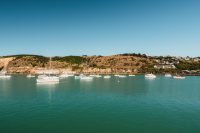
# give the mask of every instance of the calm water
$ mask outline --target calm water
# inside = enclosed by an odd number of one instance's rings
[[[70,133],[131,133],[135,132],[140,133],[198,133],[200,132],[200,77],[188,77],[184,80],[178,80],[167,78],[160,76],[154,80],[145,80],[144,76],[128,77],[117,82],[118,80],[115,76],[110,79],[102,79],[104,78],[95,79],[91,82],[82,81],[69,78],[61,80],[60,84],[54,85],[37,85],[35,82],[35,78],[28,79],[24,76],[16,75],[10,80],[0,80],[0,133],[7,133],[63,133],[61,132]]]

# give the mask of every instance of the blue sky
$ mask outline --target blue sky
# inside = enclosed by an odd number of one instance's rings
[[[52,56],[57,55],[81,55],[85,54],[90,55],[109,55],[121,53],[144,53],[150,55],[161,55],[200,56],[200,1],[196,0],[0,0],[0,55],[23,54],[36,54]]]

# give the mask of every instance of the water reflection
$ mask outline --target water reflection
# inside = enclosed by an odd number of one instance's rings
[[[37,84],[37,90],[40,96],[41,95],[45,95],[45,96],[47,99],[48,103],[51,103],[53,99],[53,96],[57,87],[58,87],[58,83],[47,83],[45,84]]]
[[[37,87],[38,88],[42,88],[40,87],[45,88],[54,88],[60,83],[58,82],[51,82],[47,83],[36,83]]]
[[[20,97],[21,99],[26,98],[35,97],[38,95],[45,95],[49,101],[52,101],[54,93],[60,93],[57,95],[61,95],[73,93],[78,93],[76,92],[82,93],[87,92],[92,94],[96,93],[100,95],[105,95],[103,94],[109,95],[114,94],[132,96],[141,96],[156,97],[160,97],[168,99],[183,99],[187,100],[196,99],[200,99],[199,86],[200,77],[188,77],[184,80],[178,80],[171,78],[166,78],[163,76],[157,76],[157,78],[153,80],[146,80],[143,75],[134,77],[120,78],[120,79],[113,76],[109,79],[99,78],[95,78],[89,82],[80,80],[76,80],[73,78],[68,78],[60,81],[60,83],[54,84],[36,84],[36,78],[28,79],[22,75],[15,75],[9,80],[0,80],[0,95],[4,97],[11,98],[15,98]]]
[[[30,97],[34,97],[36,93],[35,90],[35,83],[34,85],[35,81],[33,80],[27,80],[25,76],[23,75],[12,75],[12,78],[9,80],[0,80],[0,92],[2,92],[1,95],[8,98],[12,98],[11,99],[20,97],[21,99]]]

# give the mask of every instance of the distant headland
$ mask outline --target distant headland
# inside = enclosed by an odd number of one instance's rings
[[[51,57],[51,62],[49,58],[49,57],[42,56],[38,55],[20,55],[0,56],[0,70],[5,70],[9,73],[37,74],[42,71],[49,69],[55,70],[57,73],[68,72],[78,73],[93,74],[138,74],[151,73],[160,74],[169,73],[173,74],[192,75],[200,75],[200,57],[186,57],[164,56],[148,56],[144,54],[129,53],[121,54],[107,56],[89,56],[85,55],[81,56],[62,56],[64,57],[57,56]],[[50,62],[52,67],[50,68]]]

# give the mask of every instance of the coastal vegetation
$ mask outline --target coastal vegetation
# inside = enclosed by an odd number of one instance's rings
[[[73,64],[81,64],[87,61],[86,60],[84,57],[78,56],[67,56],[61,57],[57,56],[55,57],[54,58],[53,56],[52,61],[56,61],[65,62]]]
[[[188,61],[181,61],[177,64],[175,64],[176,68],[180,70],[200,70],[200,62]]]
[[[8,66],[13,66],[17,67],[24,66],[35,67],[37,66],[42,67],[46,67],[44,66],[48,63],[49,59],[47,57],[36,55],[17,55],[12,57],[14,57],[14,58],[9,64]]]
[[[135,53],[123,53],[125,54],[121,54],[119,55],[126,56],[130,56],[141,57],[146,58],[149,57],[145,54],[143,54],[137,53],[139,54]]]

